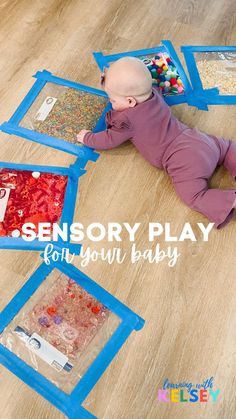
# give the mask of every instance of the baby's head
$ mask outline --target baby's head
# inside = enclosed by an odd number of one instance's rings
[[[150,73],[146,66],[140,59],[133,57],[124,57],[109,65],[111,66],[104,71],[102,78],[102,85],[109,98],[114,110],[121,111],[130,107],[134,107],[138,104],[143,102],[149,98],[152,92],[152,78]]]

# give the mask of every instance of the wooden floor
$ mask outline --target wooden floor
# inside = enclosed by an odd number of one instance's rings
[[[234,419],[236,410],[235,369],[236,363],[236,259],[235,254],[236,218],[224,230],[211,232],[209,243],[203,243],[197,228],[197,222],[208,222],[202,215],[187,208],[176,196],[167,176],[149,165],[129,143],[114,150],[102,153],[98,163],[88,163],[86,175],[81,179],[75,220],[87,225],[95,220],[105,224],[112,221],[133,223],[142,222],[142,228],[138,236],[137,245],[140,249],[148,248],[147,227],[149,221],[170,222],[174,233],[179,234],[185,222],[190,222],[199,240],[195,243],[186,241],[177,245],[181,256],[175,267],[169,268],[166,262],[151,265],[147,262],[116,264],[109,265],[101,261],[91,264],[82,270],[142,316],[146,321],[145,329],[131,336],[109,368],[91,393],[84,406],[101,419]],[[150,1],[90,0],[0,0],[0,122],[7,120],[33,83],[31,75],[45,68],[62,77],[99,87],[99,73],[92,56],[93,51],[112,53],[155,46],[163,39],[171,39],[177,49],[183,44],[224,45],[236,44],[235,0]],[[0,399],[2,419],[60,419],[64,417],[61,413],[16,378],[4,368],[0,367]],[[24,163],[69,166],[74,157],[20,138],[0,133],[1,160]],[[22,252],[2,250],[0,254],[1,278],[0,309],[2,309],[40,263],[38,252]],[[236,139],[236,107],[211,107],[208,113],[182,105],[172,110],[185,123],[219,136]],[[214,389],[220,389],[220,401],[216,403],[157,403],[157,389],[161,388],[165,377],[172,382],[200,382],[209,377],[214,377]],[[235,188],[235,184],[221,167],[212,179],[212,185]],[[127,239],[122,245],[123,251],[130,251]],[[159,245],[165,250],[168,245],[162,237]],[[80,267],[80,258],[76,257],[75,266]],[[110,247],[105,241],[98,246]]]

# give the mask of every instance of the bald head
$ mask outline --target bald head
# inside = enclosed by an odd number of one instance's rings
[[[149,71],[145,65],[140,59],[133,57],[123,57],[110,65],[106,72],[105,83],[105,90],[106,90],[121,96],[132,96],[139,100],[144,100],[150,96],[152,88],[152,79],[151,75]]]

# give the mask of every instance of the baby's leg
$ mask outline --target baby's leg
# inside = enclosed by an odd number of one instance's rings
[[[183,201],[191,208],[201,213],[207,217],[210,221],[215,223],[215,227],[220,228],[229,222],[233,215],[236,204],[235,200],[236,198],[236,190],[209,189],[207,180],[203,178],[195,178],[195,179],[178,182],[174,182],[174,186],[177,193]]]
[[[236,142],[234,141],[230,141],[230,144],[223,163],[224,166],[234,178],[236,181]]]
[[[236,180],[236,141],[227,140],[218,138],[217,140],[221,150],[221,159],[220,164],[223,164],[226,169],[228,170],[232,177]]]

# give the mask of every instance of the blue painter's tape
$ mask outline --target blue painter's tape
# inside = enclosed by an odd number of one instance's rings
[[[55,76],[45,70],[43,71],[38,71],[33,77],[37,78],[39,80],[56,84],[72,88],[79,90],[96,95],[101,96],[108,98],[107,94],[102,90],[97,89],[86,85],[82,84],[69,80]]]
[[[128,324],[121,323],[109,340],[103,349],[97,357],[93,363],[87,371],[71,394],[71,398],[75,401],[82,403],[87,397],[93,388],[96,383],[117,354],[120,349],[125,342],[133,331],[133,327]]]
[[[37,80],[34,84],[21,103],[12,116],[9,120],[9,123],[14,125],[18,125],[20,121],[21,121],[28,110],[44,86],[45,86],[46,82],[45,80]]]
[[[221,46],[223,45],[215,46],[192,46],[184,45],[186,46],[182,46],[181,49],[182,52],[186,51],[195,52],[225,52],[229,51],[231,52],[236,51],[236,46]]]
[[[98,153],[94,152],[91,148],[70,143],[64,140],[44,134],[39,133],[20,126],[14,125],[9,122],[5,122],[0,125],[0,130],[11,135],[16,135],[30,140],[59,150],[64,151],[79,157],[85,158],[88,160],[96,161],[98,157]]]
[[[32,141],[37,142],[74,155],[81,158],[89,160],[96,161],[99,155],[92,149],[84,145],[73,144],[65,140],[35,131],[21,126],[20,123],[27,112],[45,85],[50,82],[55,84],[72,88],[92,94],[97,96],[101,96],[107,98],[107,94],[102,90],[97,89],[52,75],[48,70],[42,70],[44,71],[39,71],[33,76],[37,79],[32,87],[14,113],[10,119],[0,125],[0,130],[11,135],[16,135]],[[93,131],[98,132],[105,129],[105,114],[111,107],[108,101],[108,104],[100,116]]]
[[[93,56],[100,70],[103,71],[104,68],[108,66],[107,61],[104,55],[102,54],[104,53],[99,52],[95,52],[94,51]]]
[[[204,52],[202,53],[209,52],[236,52],[236,46],[182,46],[181,51],[183,52],[186,63],[190,77],[196,99],[197,99],[203,102],[207,105],[236,105],[236,95],[223,95],[215,88],[209,89],[204,89],[203,85],[198,69],[194,54]],[[217,90],[218,94],[215,94],[216,90]]]
[[[162,52],[166,52],[165,48],[163,48],[163,46],[156,47],[147,49],[143,49],[130,51],[119,53],[108,55],[102,55],[105,63],[107,64],[110,62],[116,61],[117,60],[122,57],[131,56],[138,57],[144,55],[154,54]],[[101,57],[100,55],[96,55],[99,54],[103,54],[101,53],[94,53],[94,58]]]
[[[118,352],[133,330],[138,330],[144,326],[144,320],[100,286],[76,268],[63,262],[57,263],[53,262],[48,266],[43,262],[38,268],[0,314],[0,333],[6,328],[25,305],[29,299],[46,279],[49,274],[55,269],[59,270],[74,280],[83,288],[97,299],[120,318],[120,324],[108,341],[74,388],[70,395],[66,394],[38,372],[1,344],[0,345],[0,363],[41,395],[71,419],[80,418],[91,419],[95,417],[84,409],[81,405],[103,373]]]

